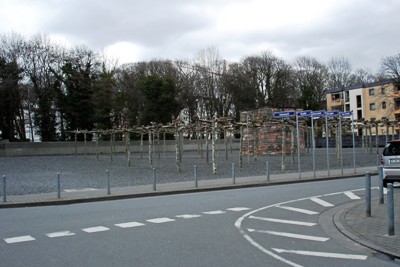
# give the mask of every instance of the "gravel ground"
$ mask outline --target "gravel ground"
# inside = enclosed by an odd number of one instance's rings
[[[100,155],[98,160],[95,155],[61,156],[62,155],[49,156],[9,157],[0,157],[0,175],[6,175],[7,180],[7,195],[15,195],[56,192],[56,173],[60,173],[62,189],[93,188],[106,188],[106,170],[109,171],[111,187],[120,187],[149,184],[153,184],[153,168],[155,168],[158,183],[163,183],[183,181],[192,181],[194,176],[194,166],[197,165],[197,176],[199,180],[216,179],[232,177],[232,165],[234,161],[236,177],[259,176],[266,175],[266,161],[268,161],[270,174],[282,173],[281,166],[282,155],[258,156],[256,161],[253,156],[243,156],[243,166],[239,169],[239,151],[228,152],[228,159],[226,159],[225,151],[219,151],[217,158],[217,174],[212,175],[211,152],[209,152],[209,163],[206,162],[206,156],[201,157],[197,151],[185,151],[183,155],[181,172],[177,172],[175,164],[175,153],[167,153],[159,155],[154,152],[153,161],[153,166],[149,167],[147,154],[131,153],[131,165],[127,166],[126,154],[114,154],[112,164],[110,155]],[[378,158],[375,151],[371,154],[362,148],[355,148],[356,167],[362,167],[377,166]],[[327,162],[326,149],[318,148],[314,154],[316,171],[327,170]],[[311,150],[301,155],[301,171],[313,171],[313,154]],[[297,154],[293,156],[288,155],[285,157],[286,173],[298,173]],[[353,148],[343,149],[343,168],[353,168]],[[341,169],[341,164],[337,162],[335,151],[332,147],[329,152],[330,169]],[[4,190],[0,190],[0,196]]]

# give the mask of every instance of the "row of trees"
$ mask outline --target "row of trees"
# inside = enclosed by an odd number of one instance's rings
[[[156,60],[119,65],[115,59],[109,59],[103,54],[84,47],[67,48],[61,44],[51,41],[47,35],[39,34],[27,38],[15,33],[0,35],[0,127],[2,138],[14,141],[27,139],[26,129],[30,129],[30,138],[35,133],[40,135],[42,141],[71,140],[71,131],[79,129],[107,129],[140,125],[148,125],[152,122],[167,123],[177,116],[183,108],[188,108],[189,118],[209,119],[215,114],[224,117],[231,117],[238,120],[241,111],[255,109],[266,106],[279,108],[294,107],[313,110],[324,109],[327,88],[342,87],[371,82],[381,79],[400,77],[400,54],[382,59],[382,73],[373,75],[369,70],[352,70],[351,64],[344,58],[333,58],[325,64],[313,57],[305,56],[297,58],[290,64],[268,51],[245,57],[239,62],[229,63],[222,58],[216,48],[210,48],[200,51],[193,59],[176,61],[166,60]]]

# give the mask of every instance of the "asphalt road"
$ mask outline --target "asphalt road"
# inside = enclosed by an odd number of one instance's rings
[[[330,226],[326,219],[330,212],[351,201],[361,201],[356,198],[363,197],[364,178],[352,178],[349,179],[244,189],[229,190],[103,202],[57,206],[5,209],[0,209],[0,266],[215,266],[387,266],[398,266],[387,258],[347,240]]]

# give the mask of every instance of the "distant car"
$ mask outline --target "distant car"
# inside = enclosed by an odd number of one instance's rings
[[[400,182],[400,140],[394,140],[387,142],[387,143],[384,148],[381,157],[381,164],[383,168],[383,186],[386,188],[388,183],[391,183]]]

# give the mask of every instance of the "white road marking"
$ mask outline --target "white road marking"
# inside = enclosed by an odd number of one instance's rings
[[[250,210],[250,208],[242,207],[237,207],[233,208],[229,208],[226,210],[233,211],[238,211],[236,212]]]
[[[203,214],[212,215],[217,215],[226,213],[225,211],[219,210],[215,210],[217,211],[213,211],[203,212]]]
[[[201,217],[201,215],[193,214],[182,214],[184,215],[180,215],[174,216],[178,218],[188,219]]]
[[[137,222],[125,222],[127,223],[123,223],[115,224],[115,226],[122,228],[130,228],[135,227],[144,226],[145,224]]]
[[[298,208],[286,206],[276,206],[279,208],[288,210],[297,212],[309,215],[313,215],[318,214],[320,213],[315,211],[304,209]]]
[[[50,238],[62,237],[69,236],[74,236],[75,234],[75,233],[68,231],[58,231],[60,232],[56,232],[45,234]]]
[[[62,191],[67,192],[81,192],[96,191],[100,189],[92,188],[79,188],[77,189],[65,189]]]
[[[273,222],[288,224],[296,225],[307,226],[315,226],[316,224],[317,223],[304,222],[302,221],[286,220],[271,218],[260,217],[254,216],[249,216],[250,219],[254,219],[266,221]]]
[[[354,200],[362,199],[361,198],[352,192],[350,191],[345,192],[343,193],[351,199]]]
[[[271,251],[266,249],[249,236],[249,235],[242,227],[242,222],[247,218],[251,217],[251,215],[256,213],[262,211],[278,206],[293,203],[300,201],[309,200],[311,197],[305,197],[303,198],[295,199],[277,203],[259,208],[251,211],[241,216],[234,224],[243,237],[252,245],[264,253],[282,262],[294,267],[301,267],[301,265],[288,260],[282,257]],[[330,193],[326,194],[313,196],[316,197],[320,197],[336,195],[342,194],[345,192],[341,191],[339,192]],[[360,189],[350,190],[353,192],[359,191],[363,191],[366,189],[362,188]]]
[[[147,221],[153,223],[159,224],[161,223],[172,222],[176,220],[165,217],[162,217],[164,218],[158,218],[146,220]]]
[[[9,244],[13,243],[17,243],[24,242],[33,241],[36,239],[29,235],[25,235],[27,236],[21,236],[9,238],[4,238],[4,241]]]
[[[110,230],[109,228],[102,226],[99,226],[95,227],[91,227],[82,229],[82,231],[89,233],[93,233],[106,231]]]
[[[275,248],[271,248],[275,251],[279,253],[289,253],[293,254],[309,256],[324,257],[340,259],[360,260],[366,260],[368,256],[363,255],[349,254],[331,253],[323,252],[307,251],[295,250],[287,250]]]
[[[328,202],[323,200],[316,197],[312,197],[311,199],[310,197],[310,200],[324,207],[333,207],[334,205]]]
[[[314,236],[297,234],[282,232],[270,231],[258,230],[252,229],[248,229],[249,232],[264,233],[272,235],[280,236],[298,239],[314,241],[323,242],[324,242],[330,239],[329,238],[323,237]]]

